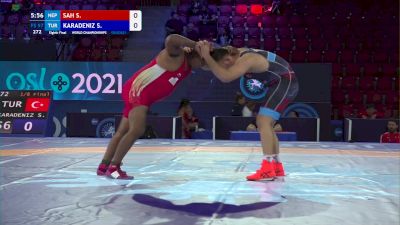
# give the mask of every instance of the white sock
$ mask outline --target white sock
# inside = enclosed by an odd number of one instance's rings
[[[272,162],[273,158],[274,160],[275,155],[264,155],[264,159],[268,161],[268,162]]]
[[[279,154],[276,155],[272,158],[278,163],[282,162],[281,161],[279,155]]]

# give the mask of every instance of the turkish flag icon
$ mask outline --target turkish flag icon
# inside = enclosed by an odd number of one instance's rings
[[[47,112],[49,108],[50,102],[50,98],[28,98],[26,102],[25,108],[25,112]]]

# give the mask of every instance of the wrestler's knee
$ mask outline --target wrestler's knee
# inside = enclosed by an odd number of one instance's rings
[[[272,129],[274,122],[275,124],[275,120],[271,117],[262,115],[257,115],[256,121],[258,129],[259,128],[262,128],[269,127],[267,128],[271,127]]]

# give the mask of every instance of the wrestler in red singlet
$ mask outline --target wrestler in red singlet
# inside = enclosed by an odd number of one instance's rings
[[[143,67],[132,76],[123,86],[122,93],[122,97],[124,101],[125,105],[123,112],[123,116],[127,118],[130,111],[132,109],[136,106],[141,105],[150,106],[154,103],[170,95],[181,81],[187,77],[191,73],[191,69],[187,62],[186,57],[185,59],[180,67],[175,71],[167,71],[159,66],[155,57],[150,63]],[[137,78],[143,78],[147,76],[155,77],[154,78],[145,82],[144,82]],[[137,85],[136,90],[135,85]]]
[[[166,97],[171,94],[179,83],[191,73],[191,69],[199,68],[203,66],[203,62],[198,54],[193,50],[195,46],[196,42],[179,35],[173,34],[167,37],[165,41],[165,49],[161,50],[157,57],[148,64],[135,73],[123,86],[122,95],[124,102],[123,116],[117,130],[110,141],[102,160],[97,169],[97,174],[101,176],[105,176],[118,179],[133,179],[133,176],[129,176],[126,172],[121,169],[121,164],[123,159],[136,140],[142,136],[146,128],[146,119],[148,110],[152,104]]]

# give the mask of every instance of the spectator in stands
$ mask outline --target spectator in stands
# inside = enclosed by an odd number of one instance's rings
[[[186,99],[182,99],[180,105],[178,109],[178,115],[182,117],[182,138],[186,139],[190,139],[191,137],[192,132],[197,130],[198,129],[199,121],[194,115],[193,110],[190,104],[190,100]]]
[[[387,132],[381,135],[380,140],[381,143],[400,143],[400,134],[398,130],[398,125],[396,121],[394,120],[389,120],[387,124]]]
[[[244,106],[246,103],[245,97],[239,92],[237,92],[236,95],[235,99],[235,103],[231,111],[231,115],[234,116],[242,116],[242,113]]]
[[[197,16],[201,14],[202,2],[201,4],[200,0],[193,0],[192,3],[191,7],[189,11],[189,16]]]
[[[231,32],[228,33],[227,29],[223,28],[224,29],[221,29],[218,35],[217,39],[217,43],[222,46],[226,46],[231,44],[232,38],[230,34],[229,33]]]
[[[172,15],[172,17],[167,21],[165,26],[166,32],[166,36],[170,35],[171,34],[182,34],[183,32],[184,26],[185,24],[180,20],[179,15],[175,12],[173,12]]]
[[[382,113],[378,112],[375,108],[373,104],[369,104],[371,105],[367,105],[366,110],[360,113],[360,117],[364,119],[370,119],[383,118]]]
[[[197,29],[197,27],[196,29],[193,23],[189,23],[184,30],[184,36],[192,40],[197,41],[199,40],[199,33]]]
[[[202,6],[202,10],[200,11],[199,20],[200,20],[198,26],[200,35],[200,39],[213,40],[213,42],[217,34],[216,29],[217,31],[217,19],[216,15],[214,15],[208,10],[206,6]]]
[[[254,111],[256,105],[255,102],[249,101],[249,103],[248,101],[244,107],[243,106],[242,115],[244,117],[250,117],[255,116]]]
[[[200,21],[201,21],[203,25],[212,25],[216,24],[217,20],[217,19],[216,15],[212,14],[207,8],[207,6],[203,5],[201,10],[200,17]]]

